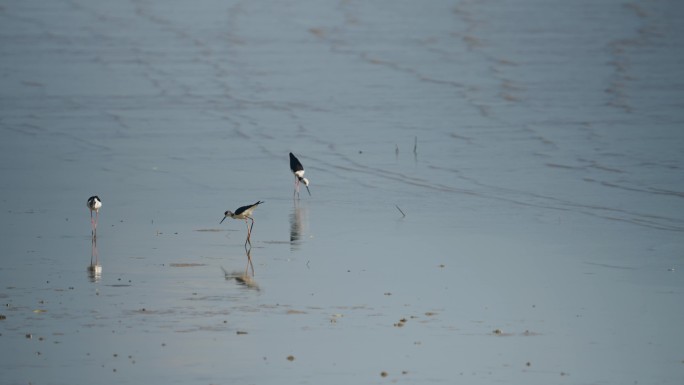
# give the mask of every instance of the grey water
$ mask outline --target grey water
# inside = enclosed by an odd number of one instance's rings
[[[683,5],[677,1],[352,1],[35,1],[0,1],[0,257],[0,375],[2,384],[178,383],[315,384],[383,383],[680,384],[684,376],[684,177]],[[223,211],[264,200],[255,211],[251,250],[245,248],[245,222],[223,219]],[[293,197],[294,179],[287,166],[290,151],[304,163],[312,192]],[[86,198],[97,193],[102,200],[95,249],[92,244]],[[96,254],[102,270],[98,275],[87,270]]]

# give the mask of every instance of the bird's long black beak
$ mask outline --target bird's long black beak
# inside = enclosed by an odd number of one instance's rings
[[[228,216],[224,216],[224,217],[220,222],[221,225],[222,223],[227,217]]]
[[[311,194],[308,186],[306,184],[305,186],[309,195],[311,196]]]

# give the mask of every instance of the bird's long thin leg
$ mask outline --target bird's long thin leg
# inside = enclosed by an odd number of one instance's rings
[[[251,226],[249,226],[248,232],[248,236],[251,240],[251,233],[253,228],[254,223],[254,219],[250,217],[247,218],[250,219],[252,221]],[[250,242],[250,247],[251,245],[251,241]]]
[[[99,211],[96,211],[95,222],[94,226],[94,230],[95,238],[97,235],[97,228],[99,215]]]
[[[97,247],[97,239],[95,236],[91,238],[91,266],[97,266],[99,263],[99,257]],[[94,265],[93,262],[93,258],[94,260]]]
[[[93,260],[95,257],[95,237],[91,238],[91,261],[90,265],[93,266]]]
[[[251,230],[249,225],[247,221],[247,219],[252,219],[250,218],[245,218],[245,222],[247,227],[247,231],[248,231],[246,240],[245,244],[245,248],[248,242],[251,247],[251,239],[250,241],[251,235]],[[252,224],[253,226],[253,223]]]
[[[245,219],[245,221],[247,229],[247,235],[245,245],[246,248],[247,244],[248,243],[249,243],[251,247],[250,234],[250,232],[249,225],[247,221],[247,219]]]

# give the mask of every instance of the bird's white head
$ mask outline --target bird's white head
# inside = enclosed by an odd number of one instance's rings
[[[309,188],[309,183],[308,179],[302,177],[301,180],[302,182],[305,186],[309,195],[311,196],[311,194]]]
[[[225,211],[224,214],[224,218],[219,222],[222,223],[226,218],[231,217],[234,215],[232,211]]]

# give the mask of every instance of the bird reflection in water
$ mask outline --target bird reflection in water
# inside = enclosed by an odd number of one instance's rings
[[[90,265],[87,270],[89,279],[92,282],[98,282],[101,280],[102,276],[102,266],[100,265]]]
[[[308,229],[308,213],[306,207],[300,207],[298,201],[295,201],[293,209],[290,215],[290,239],[291,251],[298,249],[301,244],[304,237]]]
[[[245,276],[248,276],[248,272],[250,267],[251,267],[252,275],[253,278],[254,274],[254,268],[251,257],[251,245],[250,247],[245,249],[246,250],[247,262],[248,260],[247,266],[245,270]]]
[[[87,268],[88,276],[91,282],[97,282],[101,279],[102,271],[102,267],[99,263],[99,256],[97,246],[97,236],[95,232],[93,232],[91,238],[91,255],[90,264]]]
[[[260,292],[260,289],[254,278],[247,273],[247,271],[234,271],[230,272],[221,267],[224,274],[225,280],[235,280],[237,284],[244,287],[248,289],[252,289]]]

